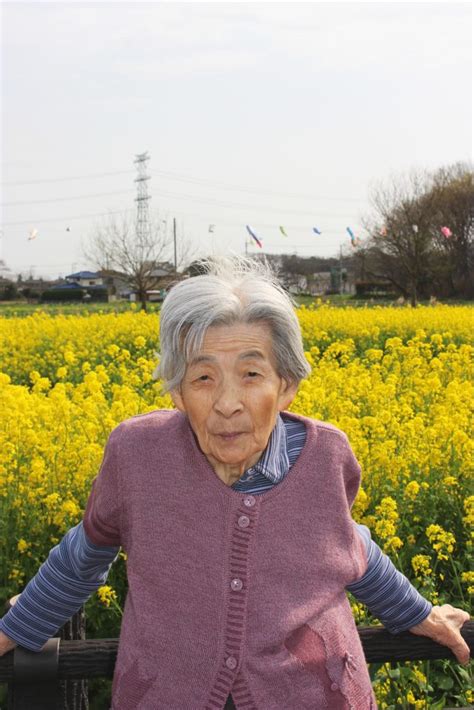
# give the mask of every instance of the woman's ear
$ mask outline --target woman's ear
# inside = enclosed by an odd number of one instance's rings
[[[172,390],[170,391],[170,395],[176,408],[181,412],[185,412],[185,409],[183,399],[181,394],[179,390],[177,388],[176,390]]]
[[[289,407],[297,393],[298,384],[293,382],[289,382],[282,378],[279,400],[279,411],[285,410]]]

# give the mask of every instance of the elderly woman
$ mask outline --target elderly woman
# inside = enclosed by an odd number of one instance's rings
[[[159,374],[173,398],[177,410],[153,412],[127,420],[112,432],[81,524],[70,530],[23,592],[15,607],[1,620],[0,649],[4,652],[17,643],[36,651],[103,581],[121,545],[127,554],[128,589],[114,679],[112,707],[117,710],[299,710],[303,708],[364,710],[376,707],[362,649],[346,595],[348,589],[395,633],[407,629],[449,645],[462,663],[470,653],[459,632],[468,615],[447,605],[433,608],[392,565],[371,539],[367,528],[354,524],[350,511],[359,486],[360,468],[345,435],[333,425],[288,413],[299,383],[309,372],[292,303],[267,268],[237,258],[207,263],[207,272],[177,284],[166,298],[161,313],[161,356]]]

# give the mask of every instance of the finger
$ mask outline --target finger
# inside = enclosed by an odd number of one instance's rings
[[[459,633],[459,637],[455,643],[451,643],[449,647],[455,656],[459,663],[465,665],[469,663],[470,657],[470,650],[467,644],[464,640]]]
[[[438,643],[445,646],[450,649],[460,663],[467,664],[470,658],[470,650],[467,644],[461,634],[460,629],[467,619],[464,618],[464,613],[459,609],[460,615],[456,621],[450,619],[449,623],[438,627],[435,632],[431,634],[431,638]]]

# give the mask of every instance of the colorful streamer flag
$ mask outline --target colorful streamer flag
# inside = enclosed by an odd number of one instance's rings
[[[415,234],[417,234],[419,230],[418,225],[414,224],[413,226],[412,224],[412,229]]]
[[[318,228],[314,227],[313,228],[313,232],[318,235],[321,235],[322,233]]]
[[[38,230],[36,229],[32,229],[29,234],[28,241],[33,240],[37,237],[38,233]]]
[[[354,248],[358,246],[360,244],[361,240],[357,237],[355,235],[353,231],[350,227],[346,227],[346,231],[347,231],[351,239],[351,244]]]
[[[443,226],[440,231],[446,238],[450,238],[452,235],[452,231],[447,226]]]
[[[214,233],[215,225],[216,224],[210,224],[208,230],[209,233]]]
[[[246,225],[246,228],[248,232],[260,248],[263,248],[263,244],[262,242],[253,231],[249,225]]]
[[[288,237],[288,236],[283,226],[279,226],[279,229],[283,236]]]

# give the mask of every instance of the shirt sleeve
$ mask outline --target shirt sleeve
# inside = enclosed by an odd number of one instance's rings
[[[382,623],[391,633],[396,634],[408,629],[424,620],[432,610],[432,604],[422,597],[416,589],[402,573],[397,570],[391,561],[371,538],[370,530],[365,526],[354,524],[366,547],[368,566],[363,576],[357,581],[347,586],[347,590],[360,602],[366,605],[372,614],[379,619]]]
[[[121,531],[121,522],[122,502],[120,482],[119,459],[118,451],[120,435],[120,425],[110,435],[106,445],[102,462],[98,475],[93,483],[84,515],[84,529],[90,541],[99,546],[122,546]]]
[[[119,547],[97,546],[88,539],[81,522],[66,534],[59,544],[52,549],[46,561],[28,584],[14,605],[0,621],[0,630],[20,645],[32,651],[39,651],[48,639],[52,637],[106,580],[112,563],[116,558],[119,551]]]

